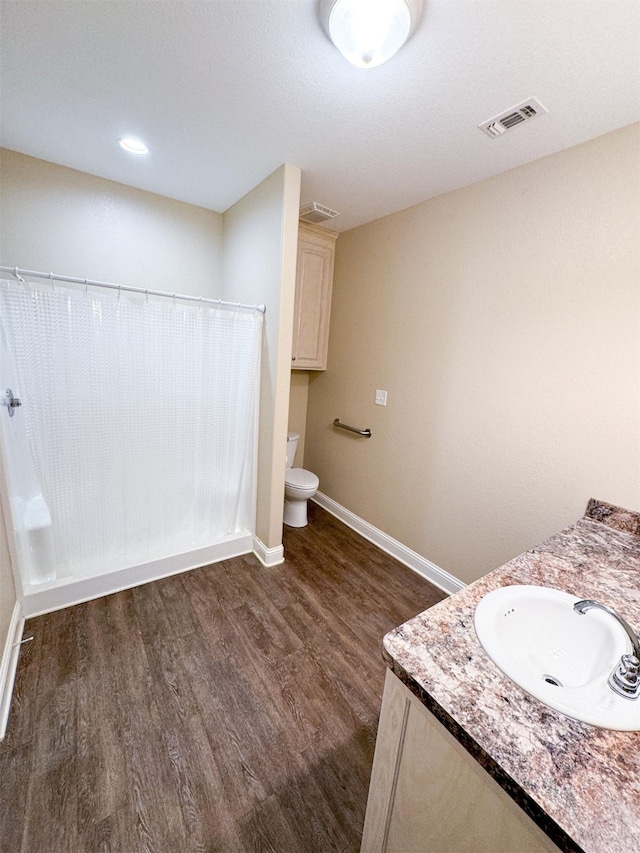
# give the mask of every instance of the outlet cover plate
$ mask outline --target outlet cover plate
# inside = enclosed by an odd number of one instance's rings
[[[386,406],[387,402],[387,390],[376,390],[375,395],[375,405]]]

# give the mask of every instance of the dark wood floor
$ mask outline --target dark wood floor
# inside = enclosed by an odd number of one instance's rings
[[[30,620],[25,628],[36,638],[23,646],[7,736],[0,744],[0,847],[3,853],[117,853],[202,851],[228,853],[338,853],[359,850],[384,674],[379,644],[387,630],[443,598],[444,594],[379,551],[314,505],[310,507],[311,525],[301,530],[285,528],[286,563],[266,570],[251,556],[238,558]]]

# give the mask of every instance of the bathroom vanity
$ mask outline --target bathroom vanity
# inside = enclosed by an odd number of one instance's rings
[[[640,849],[640,732],[613,731],[573,720],[530,696],[504,675],[486,654],[474,630],[474,612],[479,601],[492,590],[515,584],[530,584],[564,590],[577,598],[594,599],[615,609],[637,630],[640,626],[640,515],[592,499],[582,520],[390,632],[383,640],[383,656],[388,666],[361,851],[365,853],[532,853],[561,850],[619,853]]]

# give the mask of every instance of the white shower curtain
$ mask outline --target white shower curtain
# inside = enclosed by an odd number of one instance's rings
[[[23,466],[32,465],[52,523],[33,531],[19,531],[19,519],[13,516],[29,584],[52,578],[91,576],[206,546],[227,535],[251,529],[256,409],[262,317],[259,312],[119,293],[1,280],[0,285],[0,314],[6,339],[5,365],[0,367],[1,393],[8,385],[4,375],[12,371],[19,387],[11,389],[23,404],[9,420],[6,409],[0,411],[5,458],[15,452],[23,457],[7,464],[8,480]],[[21,448],[9,433],[22,428],[28,441]]]

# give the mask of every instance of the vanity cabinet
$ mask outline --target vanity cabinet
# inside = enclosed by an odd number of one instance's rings
[[[314,370],[326,370],[335,247],[338,234],[301,221],[299,225],[292,354],[291,369]]]
[[[361,853],[509,853],[558,853],[559,849],[403,683],[391,671],[387,670],[361,849]]]

